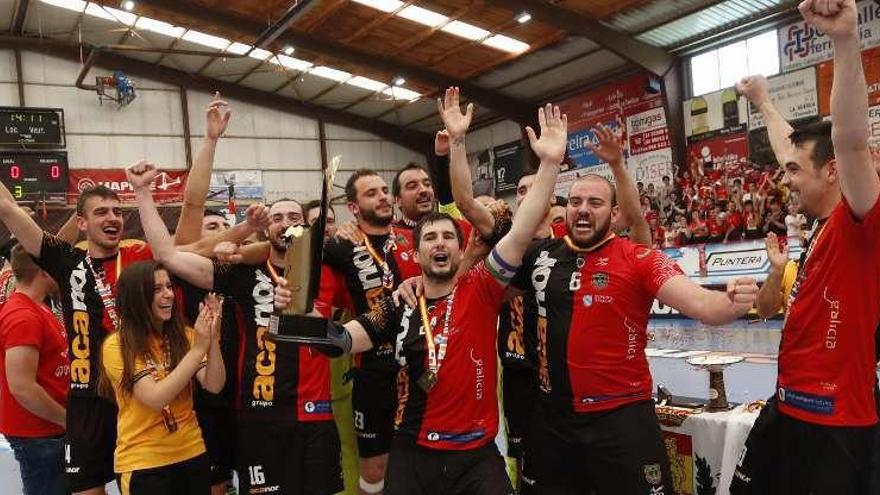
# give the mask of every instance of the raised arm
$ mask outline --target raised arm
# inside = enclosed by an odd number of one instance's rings
[[[246,220],[223,232],[200,238],[194,243],[184,246],[179,246],[180,250],[194,253],[209,258],[213,258],[217,245],[223,243],[232,243],[237,245],[255,232],[264,230],[268,225],[268,208],[262,204],[251,204],[246,211]]]
[[[533,184],[514,217],[511,229],[498,243],[495,250],[504,262],[518,266],[526,249],[534,237],[537,230],[547,213],[561,163],[564,157],[567,143],[567,116],[561,113],[559,107],[548,104],[538,110],[538,120],[542,134],[539,139],[531,127],[525,127],[531,148],[541,161]]]
[[[741,79],[736,85],[737,91],[745,96],[760,112],[765,122],[771,147],[773,151],[778,164],[782,166],[792,161],[795,148],[789,137],[793,131],[793,127],[789,124],[770,100],[769,96],[767,79],[761,75],[753,75]]]
[[[220,94],[216,92],[206,111],[206,131],[205,138],[192,166],[189,171],[184,193],[184,200],[175,234],[175,244],[183,245],[195,242],[201,237],[202,220],[204,213],[205,201],[209,191],[211,175],[217,142],[226,130],[231,114],[228,103],[220,99]]]
[[[873,167],[868,144],[868,92],[862,62],[855,0],[805,0],[798,7],[805,20],[830,37],[833,43],[834,53],[833,81],[831,99],[832,138],[841,191],[855,216],[862,219],[874,206],[880,194],[880,179]]]
[[[151,245],[152,251],[156,260],[162,262],[174,274],[196,286],[210,290],[213,286],[213,263],[210,259],[194,253],[184,252],[176,248],[164,222],[157,211],[149,186],[158,174],[158,169],[151,163],[142,160],[126,169],[126,176],[135,191],[142,225],[147,242]]]
[[[461,213],[480,233],[485,238],[491,236],[494,226],[494,219],[490,210],[474,199],[472,182],[465,144],[465,137],[473,115],[473,104],[469,102],[463,114],[460,108],[459,88],[453,87],[447,89],[443,99],[438,98],[438,109],[447,131],[450,144],[450,163],[449,170],[454,202]]]
[[[744,277],[729,280],[726,292],[711,290],[702,287],[692,281],[684,275],[678,275],[671,278],[662,285],[657,294],[657,299],[688,317],[699,320],[709,325],[720,325],[728,323],[745,314],[753,307],[758,289],[756,282],[753,278]]]
[[[638,190],[626,167],[621,137],[606,126],[602,125],[593,129],[594,134],[598,140],[596,144],[588,143],[588,147],[603,161],[608,163],[612,171],[617,192],[616,196],[625,225],[630,229],[630,236],[632,241],[647,246],[651,245],[651,235],[650,228],[641,211]]]

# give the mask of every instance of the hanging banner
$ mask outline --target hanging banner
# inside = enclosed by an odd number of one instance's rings
[[[224,201],[228,200],[228,191],[230,183],[234,185],[235,200],[250,200],[263,201],[265,197],[265,192],[261,170],[230,170],[228,171],[212,171],[209,198],[219,201]]]
[[[812,68],[807,68],[798,71],[773,77],[768,80],[769,99],[787,121],[816,116],[819,112],[819,106],[817,90],[816,71]],[[753,130],[765,127],[765,122],[759,110],[753,105],[749,104],[749,129]]]
[[[862,61],[868,90],[869,106],[880,105],[880,47],[873,49],[862,51]],[[818,82],[818,88],[819,110],[822,116],[830,115],[830,101],[833,78],[833,62],[829,61],[818,65],[816,69]]]
[[[782,27],[777,30],[781,72],[788,72],[829,60],[833,57],[833,50],[832,43],[829,37],[805,21],[801,20]],[[863,49],[880,45],[880,4],[872,0],[862,0],[857,3],[857,8],[860,42]]]
[[[748,121],[747,112],[747,100],[743,97],[738,97],[735,89],[731,87],[720,91],[703,95],[684,101],[683,110],[685,129],[685,135],[689,142],[731,132],[739,132],[745,129],[745,125]]]
[[[99,185],[103,185],[116,192],[123,203],[132,203],[136,202],[134,191],[126,179],[124,169],[70,169],[68,173],[68,203],[75,204],[83,190]],[[160,173],[156,179],[151,185],[151,189],[155,202],[160,203],[183,202],[183,194],[188,172],[184,170],[168,170]]]
[[[669,136],[664,107],[659,107],[627,117],[626,128],[630,155],[637,155],[670,148]]]
[[[629,157],[627,160],[627,168],[633,180],[637,182],[641,182],[647,187],[648,183],[659,187],[662,183],[662,178],[667,175],[672,179],[674,175],[672,153],[671,148],[664,148],[658,150]]]

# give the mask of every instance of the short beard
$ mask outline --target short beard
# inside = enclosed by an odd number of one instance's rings
[[[360,209],[360,219],[366,223],[374,226],[383,227],[390,225],[393,220],[393,215],[390,215],[386,218],[379,217],[374,210]]]
[[[448,282],[454,277],[458,270],[459,265],[450,265],[450,269],[446,272],[437,272],[433,270],[430,266],[425,267],[425,266],[422,267],[423,273],[425,277],[434,281],[439,282]]]
[[[611,225],[610,217],[608,221],[598,229],[594,230],[594,234],[584,241],[580,241],[573,236],[570,237],[578,247],[587,249],[594,246],[608,235]],[[575,230],[570,226],[568,231],[572,232]]]
[[[271,247],[277,252],[282,255],[285,255],[287,250],[287,245],[280,242],[280,241],[273,239],[269,239]]]

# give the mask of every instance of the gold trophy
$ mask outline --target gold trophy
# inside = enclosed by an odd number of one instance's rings
[[[308,344],[328,344],[326,326],[327,320],[314,310],[314,303],[319,291],[325,224],[330,200],[329,195],[340,160],[340,156],[334,156],[328,167],[322,170],[323,178],[320,213],[315,222],[309,226],[292,226],[283,234],[282,239],[286,244],[284,277],[292,294],[291,303],[279,313],[277,312],[270,319],[269,336],[272,340]]]

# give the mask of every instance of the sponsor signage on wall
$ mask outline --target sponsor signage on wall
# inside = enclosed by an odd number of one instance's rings
[[[768,89],[770,101],[787,121],[816,116],[819,112],[819,105],[817,93],[816,71],[811,67],[768,79]],[[755,106],[749,104],[749,129],[753,130],[765,127],[763,116]]]
[[[777,29],[778,37],[780,67],[782,72],[787,72],[829,60],[833,57],[833,51],[832,42],[828,36],[805,21],[801,20]],[[857,9],[860,41],[863,49],[880,45],[880,4],[872,0],[862,0],[857,3]]]
[[[116,192],[123,203],[132,203],[136,202],[134,190],[127,180],[123,169],[70,169],[68,175],[68,202],[76,203],[81,192],[96,185],[103,185]],[[167,170],[160,173],[150,186],[154,198],[157,203],[164,203],[179,202],[183,200],[183,194],[187,176],[187,170]]]

